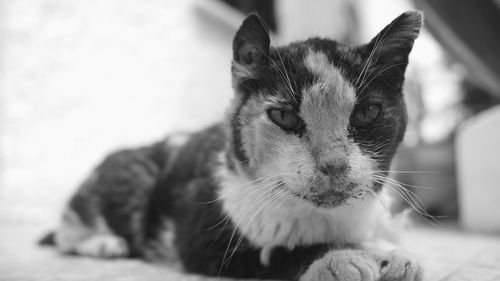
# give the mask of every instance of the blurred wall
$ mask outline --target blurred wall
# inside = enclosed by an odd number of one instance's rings
[[[58,218],[59,209],[69,194],[104,154],[118,147],[144,144],[160,138],[170,131],[196,129],[220,119],[231,95],[230,73],[231,43],[234,30],[218,28],[218,23],[198,12],[192,0],[147,1],[133,0],[5,0],[3,6],[1,19],[2,37],[0,79],[2,110],[1,140],[2,168],[0,194],[0,215],[19,223]]]

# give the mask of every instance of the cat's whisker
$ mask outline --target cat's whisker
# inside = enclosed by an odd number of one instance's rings
[[[417,203],[420,207],[426,214],[430,216],[426,210],[425,205],[421,199],[412,191],[404,187],[395,181],[394,180],[394,184],[397,186],[411,198],[415,198],[412,200]]]
[[[240,189],[240,188],[247,189],[258,187],[260,186],[258,185],[254,185],[257,184],[263,183],[266,181],[271,180],[275,178],[282,178],[283,176],[287,176],[295,174],[293,173],[280,173],[276,174],[270,174],[262,176],[256,179],[245,183],[239,186],[234,187]]]
[[[250,186],[254,188],[254,189],[250,191],[247,195],[247,196],[260,192],[264,192],[262,191],[273,189],[269,187],[277,183],[272,182],[272,183],[262,186],[256,185],[258,186]],[[229,212],[223,219],[214,225],[210,227],[209,227],[205,230],[210,230],[216,227],[221,224],[224,220],[227,220],[230,216]],[[240,198],[240,200],[244,200],[246,198]]]
[[[385,178],[378,178],[374,176],[373,177],[373,181],[376,183],[378,183],[394,191],[396,194],[397,195],[411,206],[414,207],[414,203],[410,201],[406,194],[402,193],[399,189],[395,189],[393,185]],[[421,208],[415,207],[416,209],[420,209]]]
[[[362,85],[369,68],[370,63],[371,65],[371,60],[378,47],[378,37],[377,40],[375,44],[375,46],[370,53],[354,85],[355,89],[358,90],[359,90],[359,86]],[[361,77],[361,81],[360,79]]]
[[[286,73],[286,68],[283,61],[282,57],[278,49],[279,48],[275,48],[275,50],[281,62],[282,68],[283,66],[283,72],[285,73],[288,83],[287,87],[288,86],[293,98],[297,103],[296,96],[297,94],[295,93],[291,84],[290,76],[289,78],[287,71]]]
[[[227,224],[227,221],[230,217],[230,215],[228,214],[226,215],[218,222],[214,225],[207,228],[205,228],[205,231],[211,230],[215,228],[225,221],[226,221]]]
[[[285,196],[281,203],[277,206],[276,210],[281,208],[283,204],[287,201],[290,196],[290,192],[286,192]]]
[[[213,246],[215,244],[217,240],[224,231],[226,227],[228,222],[230,221],[226,218],[224,224],[219,231],[217,235],[214,239],[209,248]]]
[[[401,185],[407,188],[412,188],[425,190],[434,191],[438,189],[435,187],[421,186],[413,185],[405,183],[400,182]]]
[[[426,216],[426,214],[421,211],[420,208],[415,205],[415,203],[413,203],[411,199],[410,199],[398,189],[382,181],[380,181],[377,183],[384,184],[384,186],[388,188],[392,191],[404,201],[408,203],[411,208],[415,210],[418,214],[422,216]]]
[[[277,177],[281,177],[287,174],[271,174],[269,175],[265,175],[256,179],[245,183],[237,187],[237,188],[241,188],[245,189],[254,188],[257,186],[253,185],[259,182],[263,182],[264,180],[268,180]],[[224,197],[224,194],[219,194],[219,195],[216,199],[209,201],[201,201],[198,203],[203,204],[211,204],[216,202],[220,200]]]
[[[259,48],[255,48],[257,51],[267,59],[268,59],[271,64],[275,67],[280,77],[288,88],[287,80],[287,76],[286,71],[283,67],[283,71],[280,67],[278,63],[274,60],[266,53]],[[294,89],[290,87],[289,91],[290,90],[294,99],[296,99],[295,94],[293,90]],[[279,52],[277,48],[275,46],[276,51],[278,54],[279,56]]]
[[[362,190],[367,192],[371,194],[380,204],[384,210],[386,210],[390,215],[389,208],[383,201],[377,193],[370,188],[365,186],[361,186],[361,188]]]
[[[410,174],[438,174],[441,172],[437,171],[418,171],[400,170],[375,170],[372,172],[386,172],[393,173]]]
[[[403,174],[431,174],[440,173],[436,171],[400,171],[388,170],[386,171],[374,171],[374,174],[384,173],[384,172],[388,173]],[[400,185],[407,188],[411,188],[427,190],[435,190],[438,189],[434,187],[422,186],[414,185],[401,182],[402,181],[397,181],[399,185]],[[390,178],[395,181],[397,180]]]
[[[412,192],[408,190],[402,186],[398,184],[398,182],[388,177],[384,176],[379,176],[379,183],[384,184],[388,188],[392,190],[393,192],[410,205],[410,207],[414,210],[423,218],[429,223],[434,226],[436,226],[433,222],[440,224],[440,223],[435,217],[431,215],[426,211],[425,206],[421,199]],[[428,220],[431,219],[432,221]]]
[[[276,52],[278,55],[281,61],[283,68],[283,69],[281,72],[278,65],[266,54],[264,54],[277,68],[277,69],[281,74],[281,75],[284,80],[285,84],[288,79],[288,86],[293,98],[296,99],[295,94],[291,85],[290,80],[286,71],[283,61],[279,52],[278,48],[274,47]],[[259,17],[259,20],[264,27],[267,27],[264,29],[268,36],[270,37],[269,28],[265,22],[263,22]],[[286,78],[287,80],[284,79]]]
[[[400,181],[397,181],[399,185],[400,185],[407,188],[411,188],[429,190],[436,190],[437,188],[429,186],[411,185],[413,184],[404,183]],[[400,174],[425,174],[430,173],[432,174],[437,173],[439,172],[435,172],[429,171],[431,172],[423,171],[381,171],[379,172],[384,172]],[[391,179],[395,181],[397,180],[395,179]]]
[[[406,63],[397,63],[389,66],[385,67],[381,70],[366,83],[360,91],[361,92],[363,92],[370,84],[372,82],[379,76],[384,72],[392,68],[397,66],[406,65]]]
[[[399,195],[413,207],[414,207],[420,211],[422,211],[422,207],[412,198],[405,193],[404,193],[402,188],[393,182],[391,180],[389,177],[372,175],[372,177],[379,180],[379,183],[381,183],[385,186],[397,192],[398,196]]]
[[[397,187],[409,197],[413,199],[412,201],[418,206],[419,206],[420,210],[426,212],[425,208],[425,204],[421,201],[421,199],[412,192],[404,187],[397,181],[391,178],[387,177],[385,177],[386,181],[393,184],[393,186]],[[416,201],[417,199],[418,201],[418,202]]]
[[[359,75],[354,84],[354,86],[357,90],[358,86],[358,83],[366,70],[370,62],[371,58],[374,53],[376,48],[375,48],[373,49],[372,49]],[[378,41],[378,38],[377,39]]]

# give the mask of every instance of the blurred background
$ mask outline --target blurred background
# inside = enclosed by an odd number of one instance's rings
[[[465,0],[354,0],[147,0],[2,0],[0,7],[0,228],[37,226],[40,232],[55,225],[66,200],[94,165],[107,153],[120,147],[141,145],[161,138],[170,132],[195,130],[220,120],[232,94],[230,79],[231,41],[237,27],[248,12],[259,11],[273,31],[273,43],[277,45],[312,36],[322,36],[353,44],[367,42],[395,17],[409,9],[422,9],[426,15],[425,27],[411,54],[405,89],[410,118],[407,134],[393,166],[394,176],[411,194],[402,195],[415,206],[425,205],[427,212],[439,220],[449,221],[470,230],[500,233],[500,145],[500,94],[500,0],[469,1]],[[400,208],[409,205],[401,200]]]

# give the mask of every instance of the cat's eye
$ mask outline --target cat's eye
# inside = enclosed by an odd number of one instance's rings
[[[301,120],[297,114],[293,111],[289,110],[279,109],[273,108],[275,109],[269,109],[267,112],[270,119],[270,120],[284,130],[289,131],[294,131],[299,129],[301,125]]]
[[[381,105],[377,104],[369,104],[369,105],[361,107],[355,110],[351,117],[351,124],[355,127],[362,127],[366,126],[370,124],[379,118],[382,112],[382,108]]]

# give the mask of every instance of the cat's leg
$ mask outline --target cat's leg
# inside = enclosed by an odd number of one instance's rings
[[[191,256],[189,262],[184,264],[186,269],[191,272],[214,276],[220,276],[236,278],[249,278],[309,281],[380,281],[380,267],[375,258],[368,252],[361,250],[344,249],[328,250],[332,248],[327,245],[320,245],[302,246],[289,250],[279,247],[272,250],[269,263],[264,264],[260,258],[261,249],[246,245],[240,246],[241,250],[237,250],[225,259],[224,251],[206,256],[207,252],[199,252],[199,256]]]
[[[159,149],[159,144],[155,146],[119,151],[108,156],[94,171],[91,175],[80,187],[76,193],[71,199],[63,215],[60,226],[55,233],[56,246],[63,252],[96,257],[111,258],[141,255],[144,247],[148,204],[152,189],[164,165],[162,158],[166,158],[166,151]]]

